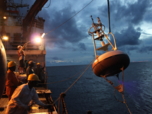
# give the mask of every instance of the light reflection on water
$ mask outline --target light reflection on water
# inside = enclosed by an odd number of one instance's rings
[[[88,111],[86,110],[90,110],[95,114],[128,114],[127,107],[126,109],[125,105],[117,101],[114,97],[114,90],[110,84],[106,82],[103,78],[98,77],[93,74],[91,67],[89,69],[80,79],[66,94],[65,100],[66,104],[69,114],[84,114]],[[133,114],[151,114],[152,112],[152,63],[131,63],[124,73],[125,75],[125,80],[124,84],[125,88],[125,97],[127,102],[130,109]],[[70,66],[52,67],[48,67],[47,70],[49,75],[49,79],[48,82],[53,82],[62,80],[74,75],[75,74],[80,71],[82,72],[83,70],[86,66],[80,65],[82,66]],[[80,74],[75,77],[64,82],[59,83],[51,84],[49,86],[53,93],[52,94],[53,99],[55,100],[59,97],[60,93],[65,91],[75,80]],[[118,80],[114,77],[109,77],[108,79],[113,81],[113,82],[118,84]],[[117,98],[121,100],[121,95],[117,93]]]

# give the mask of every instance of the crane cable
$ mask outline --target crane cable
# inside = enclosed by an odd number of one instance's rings
[[[111,33],[111,29],[110,18],[110,5],[109,0],[107,0],[108,8],[108,17],[109,29],[109,33]]]
[[[48,34],[54,31],[66,23],[79,13],[90,4],[93,0],[92,0],[87,4],[80,10],[68,19],[61,24],[54,28],[45,34]]]
[[[124,101],[120,101],[116,98],[116,94],[115,97],[117,100],[117,101],[121,102],[125,104],[127,108],[129,113],[132,114],[126,102],[126,100],[124,96],[124,70],[122,67],[122,82],[123,92],[120,92],[122,96],[123,100]],[[110,24],[111,26],[110,21],[110,5],[109,0],[107,0],[108,8],[108,16],[109,30],[109,34],[111,34],[111,27]],[[114,86],[112,82],[107,79],[105,78],[107,77],[103,77],[107,80],[105,81],[108,81],[115,89],[116,92],[116,88]]]

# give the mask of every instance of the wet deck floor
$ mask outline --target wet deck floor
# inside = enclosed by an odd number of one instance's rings
[[[36,104],[34,104],[34,106],[33,104],[29,113],[30,114],[57,114],[57,112],[56,111],[50,112],[49,109],[46,109]],[[7,106],[8,100],[7,96],[4,95],[0,100],[0,114],[5,114],[5,111]],[[45,93],[51,93],[51,91],[46,89],[38,88],[36,88],[37,92],[37,94],[40,94],[44,92],[45,90]],[[44,97],[39,97],[39,101],[40,100],[45,103],[47,103],[46,100],[46,98]]]

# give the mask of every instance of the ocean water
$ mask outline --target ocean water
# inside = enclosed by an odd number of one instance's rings
[[[114,96],[114,88],[108,83],[103,78],[95,76],[92,70],[91,65],[85,73],[84,72],[84,69],[88,66],[86,65],[76,65],[74,66],[63,66],[47,67],[48,81],[48,86],[52,91],[52,96],[54,101],[57,99],[62,92],[66,92],[65,100],[66,106],[67,109],[69,114],[87,114],[88,110],[92,111],[92,114],[129,114],[128,109],[127,109],[125,104],[122,103],[117,101]],[[124,72],[124,80],[125,92],[124,94],[129,108],[132,113],[133,114],[152,114],[152,62],[135,62],[130,64],[128,67]],[[117,78],[114,76],[107,78],[116,84],[118,84]],[[116,95],[119,100],[122,100],[121,94],[117,92]],[[77,81],[75,80],[80,76],[82,77]],[[72,87],[71,85],[76,81],[76,82]],[[83,72],[85,74],[81,75]],[[120,76],[121,78],[121,73]]]

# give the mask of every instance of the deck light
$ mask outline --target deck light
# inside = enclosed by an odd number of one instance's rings
[[[37,37],[33,40],[37,43],[39,43],[43,40],[39,37]]]
[[[41,36],[42,39],[46,34],[44,32]]]
[[[3,16],[3,19],[6,20],[8,18],[5,16]]]
[[[2,37],[3,42],[4,41],[8,41],[9,39],[9,37],[5,35],[3,36]]]

